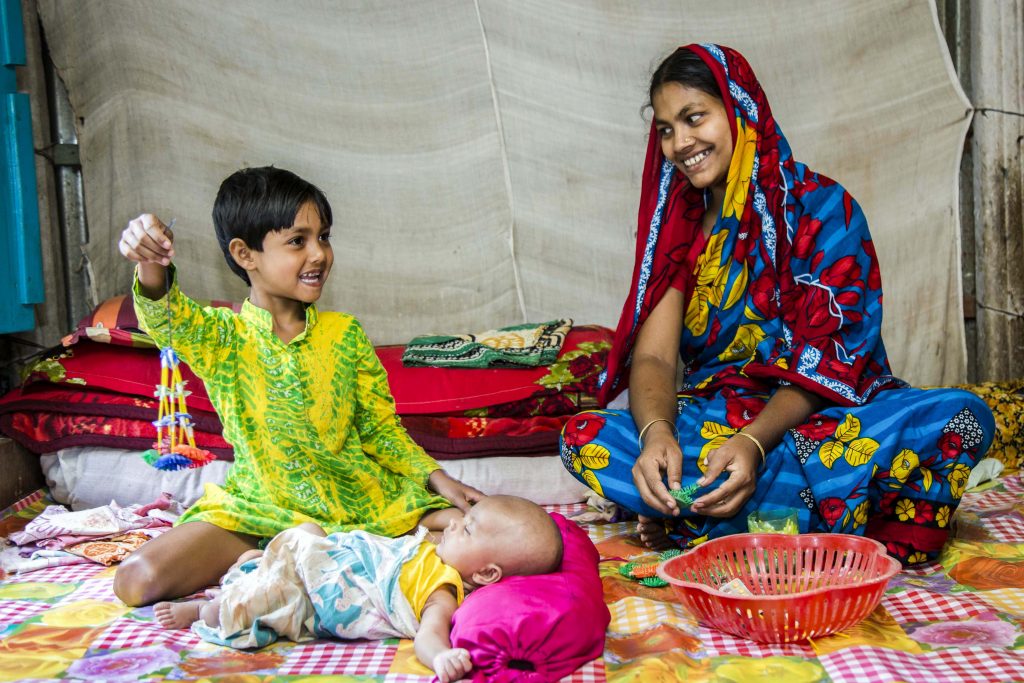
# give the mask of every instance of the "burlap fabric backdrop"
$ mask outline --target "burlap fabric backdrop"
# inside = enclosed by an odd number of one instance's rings
[[[399,0],[384,2],[318,2],[153,0],[68,2],[39,0],[47,40],[80,121],[80,139],[91,240],[88,251],[102,297],[126,291],[131,271],[113,246],[125,222],[145,209],[176,222],[178,261],[185,290],[199,297],[243,298],[243,284],[225,267],[211,230],[210,209],[219,182],[239,166],[273,164],[296,171],[324,188],[335,209],[336,266],[321,306],[355,313],[376,343],[397,343],[421,333],[458,332],[558,317],[613,326],[628,288],[633,255],[636,208],[648,120],[640,112],[652,66],[678,44],[709,40],[736,47],[750,59],[798,159],[844,183],[863,205],[879,250],[885,291],[885,333],[895,372],[918,384],[962,381],[965,372],[956,183],[969,106],[948,63],[930,0],[724,2],[597,0]]]

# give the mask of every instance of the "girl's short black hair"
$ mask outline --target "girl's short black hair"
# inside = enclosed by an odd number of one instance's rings
[[[720,100],[724,99],[714,75],[703,59],[689,49],[680,47],[662,61],[652,75],[649,91],[649,104],[653,107],[653,98],[660,87],[669,82],[675,82],[704,92]]]
[[[240,169],[223,181],[217,194],[212,213],[217,239],[229,267],[250,286],[248,274],[233,260],[228,247],[232,239],[239,238],[251,249],[262,252],[264,238],[270,232],[290,227],[302,206],[308,202],[313,204],[324,226],[332,226],[332,210],[326,197],[320,189],[290,171],[270,166]]]

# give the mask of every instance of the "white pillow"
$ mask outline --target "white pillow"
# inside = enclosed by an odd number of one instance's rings
[[[75,511],[108,505],[112,500],[123,506],[153,502],[162,492],[167,492],[187,508],[203,494],[203,485],[208,482],[222,484],[231,463],[217,460],[199,468],[174,471],[161,471],[147,464],[138,451],[103,447],[74,447],[42,455],[39,459],[53,498]],[[566,472],[558,455],[529,457],[492,457],[439,461],[444,469],[455,478],[488,494],[504,494],[521,496],[540,504],[566,504],[584,501],[591,491]]]
[[[42,468],[54,499],[76,511],[107,505],[113,500],[122,506],[151,503],[165,491],[187,508],[203,494],[203,485],[207,482],[222,483],[231,463],[217,460],[199,468],[170,471],[159,470],[144,462],[139,451],[111,448],[87,446],[69,448],[39,456]]]

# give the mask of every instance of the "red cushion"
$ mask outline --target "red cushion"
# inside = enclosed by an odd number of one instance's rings
[[[11,391],[0,399],[0,431],[35,453],[51,452],[67,447],[88,445],[141,450],[151,448],[156,435],[152,422],[158,410],[156,398],[142,398],[92,389],[39,383]],[[221,424],[215,414],[190,409],[193,418],[197,445],[225,460],[233,460],[233,448],[221,437]]]
[[[81,340],[56,356],[37,363],[30,368],[26,383],[46,382],[101,389],[141,397],[153,397],[161,373],[159,352],[154,347],[140,348]],[[191,393],[186,400],[189,409],[210,412],[214,411],[203,383],[183,361],[180,365],[182,377]]]
[[[598,326],[575,326],[568,334],[555,365],[532,368],[467,369],[461,368],[406,367],[400,362],[404,346],[378,346],[377,353],[386,370],[399,415],[450,414],[502,405],[510,407],[508,411],[487,412],[492,416],[572,414],[589,405],[588,400],[596,396],[597,377],[603,369],[612,335],[611,330]],[[539,407],[535,410],[520,410],[515,404],[532,399]],[[557,404],[557,409],[545,410],[540,404],[549,401]]]

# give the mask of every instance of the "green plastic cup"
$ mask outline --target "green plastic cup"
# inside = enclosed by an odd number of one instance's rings
[[[752,533],[777,533],[795,535],[799,533],[797,510],[790,508],[782,508],[767,510],[758,510],[748,514],[748,531]]]

